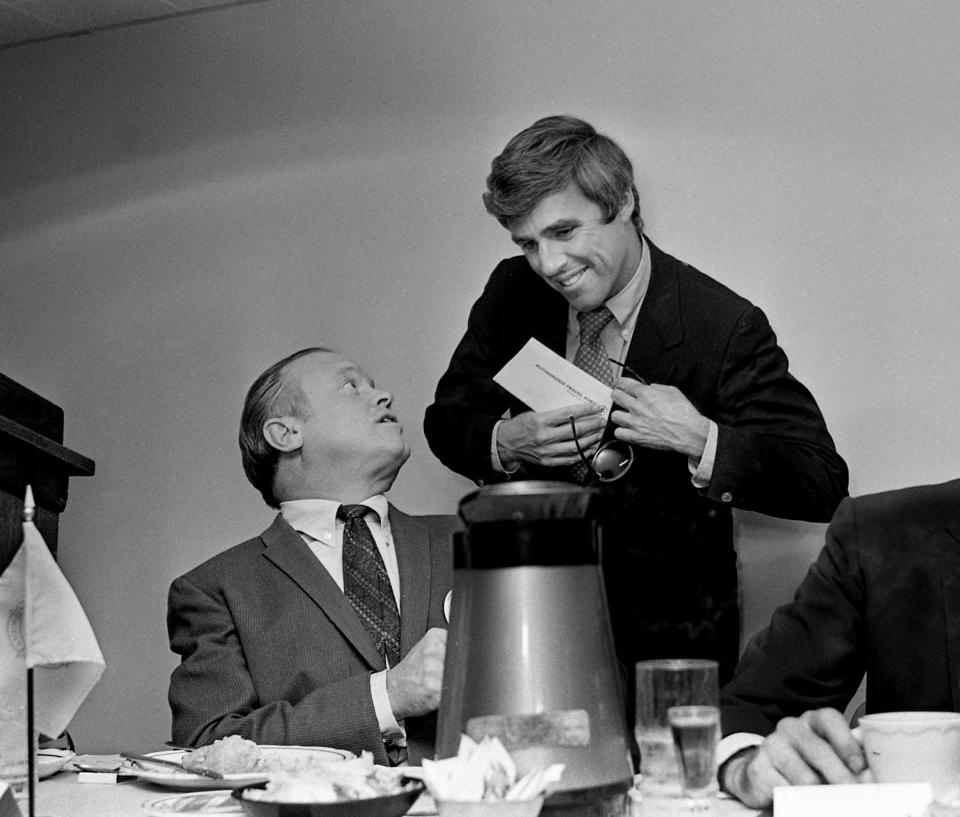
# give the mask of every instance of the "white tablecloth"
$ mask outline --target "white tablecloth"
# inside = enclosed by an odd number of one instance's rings
[[[79,783],[77,773],[62,771],[39,783],[37,794],[36,817],[145,817],[144,803],[163,797],[175,796],[178,792],[133,780],[115,783]],[[747,808],[735,801],[724,798],[716,801],[716,817],[753,817],[763,813]],[[26,800],[20,800],[19,805],[24,817],[28,814]],[[634,813],[639,817],[648,817],[649,811],[637,808]],[[675,813],[670,817],[679,817],[682,813]]]
[[[79,783],[77,773],[62,771],[39,783],[37,791],[36,817],[144,817],[146,812],[141,808],[142,803],[174,792],[132,780],[116,783]],[[27,801],[21,800],[19,804],[24,817],[27,817]]]

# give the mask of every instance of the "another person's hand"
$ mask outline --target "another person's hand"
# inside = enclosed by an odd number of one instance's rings
[[[591,403],[580,403],[569,407],[541,412],[526,412],[502,421],[497,430],[498,455],[503,466],[509,470],[520,461],[528,462],[549,467],[568,466],[580,461],[569,418],[574,418],[579,445],[587,455],[600,441],[606,422],[601,406]]]
[[[709,429],[709,420],[700,413],[678,388],[669,385],[641,383],[633,379],[624,377],[619,379],[613,392],[613,398],[616,408],[611,415],[611,420],[619,427],[614,431],[616,438],[647,448],[678,451],[696,459],[702,457]]]
[[[423,715],[435,711],[439,705],[443,674],[447,633],[444,628],[430,628],[397,665],[387,670],[386,677],[387,693],[395,718],[399,721],[407,717]]]
[[[724,765],[721,771],[721,787],[751,808],[765,808],[771,806],[774,787],[787,785],[844,784],[863,782],[870,776],[862,746],[854,736],[841,712],[831,708],[807,711],[799,718],[785,718],[779,721],[775,731],[766,737],[761,745],[737,754]]]

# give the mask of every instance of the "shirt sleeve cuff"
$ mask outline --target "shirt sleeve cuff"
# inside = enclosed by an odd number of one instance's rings
[[[712,478],[718,438],[718,425],[710,419],[707,439],[698,464],[693,458],[688,458],[688,466],[692,476],[692,482],[695,487],[702,489],[708,487]]]
[[[749,733],[734,733],[722,738],[718,745],[717,752],[717,767],[719,768],[736,754],[745,749],[761,745],[764,739],[761,735]]]
[[[370,684],[371,694],[381,733],[385,741],[389,740],[395,742],[405,740],[405,731],[395,718],[390,704],[386,686],[386,670],[370,674]]]
[[[510,475],[516,473],[520,467],[520,463],[515,464],[512,469],[508,469],[503,466],[499,457],[497,439],[498,429],[503,420],[498,420],[493,427],[491,439],[491,462],[493,470],[498,473]]]

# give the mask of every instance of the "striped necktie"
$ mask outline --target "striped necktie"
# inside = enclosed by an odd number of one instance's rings
[[[606,385],[613,387],[615,380],[608,359],[608,354],[600,338],[601,332],[613,318],[612,312],[607,307],[603,306],[591,311],[576,313],[580,328],[580,342],[573,361],[575,365]],[[593,474],[593,469],[582,461],[573,465],[571,469],[574,479],[583,485]]]
[[[372,509],[364,505],[341,505],[336,516],[344,520],[343,541],[343,566],[344,592],[380,653],[388,662],[391,667],[396,666],[400,659],[400,615],[384,562],[371,532],[364,518]]]

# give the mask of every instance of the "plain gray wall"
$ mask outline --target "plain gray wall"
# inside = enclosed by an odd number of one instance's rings
[[[661,247],[711,274],[766,309],[797,375],[812,389],[851,468],[853,493],[951,478],[960,459],[956,415],[960,392],[953,363],[960,335],[957,307],[960,57],[960,4],[866,0],[843,2],[448,2],[277,0],[0,52],[0,371],[64,406],[67,445],[96,460],[96,477],[74,480],[61,526],[60,562],[89,613],[108,660],[107,672],[70,727],[84,752],[157,749],[170,736],[165,687],[174,662],[164,631],[166,589],[172,578],[214,553],[263,529],[273,517],[242,475],[235,439],[242,394],[262,368],[296,348],[323,342],[350,354],[393,392],[415,452],[390,496],[412,512],[451,512],[473,485],[447,471],[428,452],[420,431],[423,411],[491,268],[515,249],[479,202],[489,162],[511,135],[543,114],[581,114],[622,143],[634,161],[648,233]],[[823,527],[740,514],[738,525],[748,635],[787,598],[822,542]]]

